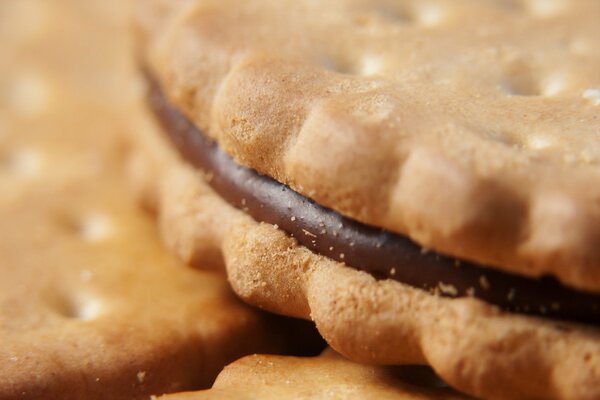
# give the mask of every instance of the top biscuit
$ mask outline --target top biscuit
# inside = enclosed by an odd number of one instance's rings
[[[530,276],[553,275],[574,288],[600,290],[600,140],[600,3],[593,0],[460,0],[398,1],[336,0],[331,2],[260,0],[246,2],[197,0],[177,2],[161,21],[157,17],[141,19],[146,33],[146,62],[174,104],[240,163],[270,176],[322,204],[359,221],[408,235],[426,248]]]

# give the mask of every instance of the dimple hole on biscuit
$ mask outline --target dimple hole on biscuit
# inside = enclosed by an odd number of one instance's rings
[[[582,97],[587,100],[592,104],[596,106],[600,106],[600,88],[590,88],[583,91]]]
[[[378,17],[389,22],[395,23],[406,24],[410,24],[416,22],[416,18],[415,11],[412,4],[403,4],[395,2],[388,2],[387,4],[383,4],[371,11]]]
[[[568,78],[563,74],[558,74],[543,76],[539,76],[543,72],[534,70],[530,67],[523,63],[515,63],[508,67],[505,74],[505,79],[501,81],[499,86],[504,92],[510,96],[554,96],[558,94],[568,86],[567,81]]]
[[[551,17],[561,12],[565,6],[565,0],[500,0],[498,3],[515,13],[541,18]]]
[[[68,232],[86,242],[95,242],[105,239],[111,232],[111,225],[109,217],[97,211],[92,211],[85,213],[73,213],[63,212],[58,218],[57,223],[61,226]]]
[[[29,71],[23,71],[15,77],[8,89],[7,98],[8,108],[16,111],[17,115],[21,115],[28,118],[34,118],[45,112],[51,103],[51,86],[47,79],[39,72],[33,70]]]
[[[443,13],[440,5],[430,2],[408,1],[410,2],[378,1],[360,13],[360,10],[354,21],[358,26],[377,26],[382,22],[400,27],[409,27],[413,25],[426,26],[433,26],[438,23],[443,19]]]
[[[34,149],[28,148],[22,148],[20,149],[16,149],[9,152],[0,153],[0,169],[7,175],[21,178],[32,176],[40,169],[41,157]]]
[[[80,296],[69,296],[63,295],[59,297],[56,309],[60,314],[70,319],[85,320],[90,320],[99,315],[101,311],[101,307],[98,301],[88,298],[83,298]]]
[[[534,15],[541,17],[551,17],[561,12],[565,8],[568,1],[562,0],[525,0],[525,7]]]
[[[530,66],[525,61],[517,61],[512,63],[506,68],[505,79],[501,82],[499,86],[506,94],[514,96],[536,96],[541,94],[542,92],[538,78]]]

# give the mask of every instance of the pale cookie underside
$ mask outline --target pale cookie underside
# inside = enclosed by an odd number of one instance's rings
[[[363,362],[384,364],[429,363],[445,381],[462,391],[485,398],[531,397],[575,399],[592,399],[600,396],[600,332],[596,328],[504,313],[473,298],[453,299],[438,297],[391,280],[378,281],[369,275],[352,269],[300,246],[283,232],[271,225],[257,222],[228,204],[212,191],[201,175],[179,159],[160,132],[145,130],[136,136],[138,153],[133,163],[134,180],[145,200],[157,210],[164,238],[170,247],[189,264],[208,259],[216,264],[224,260],[231,285],[239,296],[247,302],[277,313],[314,320],[323,336],[333,348],[352,359]]]
[[[209,386],[222,367],[242,355],[258,351],[285,350],[282,322],[246,306],[235,297],[224,278],[208,272],[191,271],[174,258],[161,244],[153,221],[138,208],[122,178],[124,136],[139,112],[139,92],[131,60],[125,2],[98,0],[21,0],[0,2],[0,200],[0,399],[147,399],[149,395]]]
[[[320,357],[307,358],[255,355],[243,358],[226,367],[221,373],[210,390],[169,395],[160,398],[166,400],[237,399],[371,399],[394,400],[427,400],[442,399],[449,400],[466,398],[447,389],[440,388],[419,370],[412,367],[375,367],[357,364],[343,358],[330,350],[326,350]]]
[[[189,1],[167,21],[141,23],[148,32],[147,61],[174,103],[239,162],[271,176],[321,203],[357,220],[406,234],[426,247],[531,276],[552,274],[571,286],[596,290],[600,289],[600,110],[597,96],[600,80],[600,3],[594,0],[490,0],[368,1],[364,0],[306,1],[255,0],[245,2],[200,0]]]

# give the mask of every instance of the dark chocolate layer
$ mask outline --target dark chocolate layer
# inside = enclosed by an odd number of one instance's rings
[[[150,105],[174,145],[186,160],[209,175],[209,183],[216,192],[229,203],[251,215],[255,220],[274,224],[292,236],[301,244],[317,253],[342,262],[351,267],[368,272],[379,279],[391,279],[444,296],[453,297],[473,296],[508,311],[600,325],[600,295],[576,290],[564,286],[551,276],[538,279],[527,278],[426,251],[406,237],[349,219],[332,210],[321,206],[285,185],[238,164],[200,131],[182,114],[168,102],[157,85],[153,83],[149,95]]]

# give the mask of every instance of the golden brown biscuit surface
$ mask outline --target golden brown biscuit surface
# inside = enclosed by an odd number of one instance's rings
[[[140,91],[131,67],[126,2],[97,0],[18,0],[0,2],[0,197],[0,399],[91,399],[144,398],[155,394],[210,386],[222,366],[248,352],[286,350],[282,322],[246,306],[237,300],[222,277],[212,273],[189,271],[163,248],[152,220],[139,210],[122,178],[123,142],[124,131],[134,128]]]
[[[418,367],[375,367],[357,364],[344,359],[331,350],[326,350],[321,356],[308,358],[254,355],[243,358],[227,366],[217,379],[212,389],[200,392],[193,392],[163,396],[164,400],[227,399],[282,399],[286,398],[303,399],[337,399],[366,398],[391,400],[444,399],[464,399],[468,398],[441,386],[441,383]]]
[[[600,86],[600,4],[593,0],[563,1],[518,0],[512,1],[389,1],[339,0],[327,2],[260,0],[243,2],[200,0],[188,3],[167,22],[149,24],[147,60],[174,102],[238,161],[271,176],[321,203],[358,220],[406,234],[428,248],[531,276],[551,274],[570,286],[592,290],[600,289],[600,219],[597,133],[600,128],[597,93]]]

